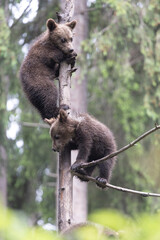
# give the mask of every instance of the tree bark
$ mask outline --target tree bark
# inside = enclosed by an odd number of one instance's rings
[[[72,222],[72,188],[73,190],[72,181],[72,176],[70,171],[71,163],[71,155],[70,150],[66,147],[62,153],[61,151],[59,155],[58,178],[58,190],[57,211],[58,209],[57,215],[58,229],[60,232],[64,231],[71,226]],[[67,62],[62,62],[60,67],[59,82],[59,103],[60,105],[65,104],[69,106],[71,105],[70,102],[70,76],[71,66],[66,63]],[[60,23],[70,21],[71,18],[73,14],[74,6],[73,0],[66,0],[65,5],[65,9],[63,14],[58,14],[58,19]]]
[[[7,204],[7,175],[6,171],[7,155],[6,151],[3,145],[0,145],[0,203],[2,203],[5,207]]]
[[[6,206],[7,204],[7,163],[8,157],[7,159],[6,144],[6,123],[7,119],[6,114],[6,108],[7,98],[9,86],[9,78],[3,73],[3,69],[1,69],[1,74],[0,90],[1,94],[0,99],[0,200],[2,203],[2,204]]]
[[[58,190],[57,211],[58,209],[57,216],[58,230],[61,232],[68,228],[71,225],[72,221],[72,187],[73,189],[72,182],[72,176],[70,170],[71,165],[71,161],[70,150],[66,147],[62,153],[61,151],[59,155],[58,168]],[[69,106],[70,106],[70,76],[69,72],[71,67],[67,64],[64,61],[61,65],[60,69],[59,80],[59,101],[60,105],[65,104]]]
[[[88,210],[87,187],[87,183],[81,181],[75,177],[73,179],[73,219],[74,223],[86,222]],[[84,76],[82,80],[81,73],[81,69],[80,65],[78,65],[78,69],[72,78],[71,99],[71,108],[74,115],[74,112],[86,112],[87,110],[87,80],[85,76]],[[74,48],[78,55],[78,58],[80,58],[82,53],[81,44],[81,42],[87,38],[88,34],[88,18],[87,11],[85,11],[87,7],[86,4],[86,0],[83,0],[79,1],[75,1],[75,4],[74,19],[77,20],[77,24],[75,29]],[[72,159],[72,164],[76,161],[77,151],[72,151],[72,155],[71,153]]]
[[[76,52],[80,55],[81,53],[81,48],[80,43],[87,37],[88,29],[88,23],[87,12],[85,11],[86,7],[86,0],[79,1],[75,1],[75,6],[71,7],[66,8],[65,2],[66,3],[71,1],[67,0],[65,1],[67,2],[61,1],[61,7],[64,12],[62,22],[67,21],[72,19],[66,17],[66,10],[71,13],[70,17],[73,13],[74,8],[75,7],[74,19],[78,21],[75,29],[74,48]],[[79,181],[78,179],[74,178],[73,183],[74,184],[73,189],[73,222],[78,223],[86,221],[87,217],[87,184]],[[72,113],[77,112],[86,112],[87,108],[87,97],[86,82],[86,78],[80,81],[81,70],[78,66],[78,70],[74,76],[72,81],[71,96],[71,105]],[[71,208],[72,200],[68,195],[70,195],[72,191],[71,191],[66,194],[66,201],[70,200],[70,207],[67,203],[68,210],[62,209],[65,205],[61,204],[59,211],[59,220],[60,218],[59,226],[59,230],[61,231],[68,227],[72,222],[72,212]],[[59,182],[59,201],[65,198],[60,195],[64,194],[60,188],[61,183]],[[77,153],[76,151],[72,151],[72,163],[75,161]],[[64,171],[65,178],[70,178],[70,172],[67,170]],[[72,190],[72,184],[65,179],[65,183]],[[60,100],[60,104],[66,104],[66,101]],[[68,218],[65,213],[64,216],[61,211],[68,212]],[[66,97],[68,94],[68,89],[66,94],[64,90],[63,93]],[[65,223],[61,221],[62,217],[63,216]],[[63,161],[62,159],[59,162],[61,165]],[[60,176],[58,180],[62,182],[61,178]],[[67,164],[66,169],[71,165]],[[62,171],[58,173],[62,176]],[[63,153],[66,159],[66,153]],[[65,99],[62,97],[60,96],[61,99]],[[82,14],[83,11],[86,14]],[[68,222],[69,218],[71,221]],[[69,159],[69,155],[67,158]],[[61,69],[60,72],[61,74]],[[60,216],[61,213],[61,218]],[[60,193],[61,190],[61,194]]]
[[[58,171],[59,171],[58,178],[58,203],[57,201],[58,207],[58,230],[61,231],[59,232],[64,231],[70,227],[72,223],[72,187],[73,189],[72,182],[72,177],[70,171],[71,161],[70,150],[66,148],[64,151],[59,154],[59,158]]]

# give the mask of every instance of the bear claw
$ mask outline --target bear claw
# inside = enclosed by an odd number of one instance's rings
[[[96,183],[97,186],[101,188],[106,188],[106,186],[107,180],[104,178],[102,178],[98,176],[97,178],[96,176],[96,180],[100,183]],[[104,185],[104,186],[103,187],[103,185]]]
[[[75,163],[71,166],[71,170],[78,173],[83,175],[87,175],[86,171],[84,169],[80,169],[81,164],[77,163]]]
[[[65,111],[70,109],[71,108],[67,105],[65,104],[61,104],[63,105],[60,105],[60,109],[66,110]]]

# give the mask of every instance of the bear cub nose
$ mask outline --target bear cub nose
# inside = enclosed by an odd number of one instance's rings
[[[69,51],[71,54],[74,50],[75,49],[70,49]]]

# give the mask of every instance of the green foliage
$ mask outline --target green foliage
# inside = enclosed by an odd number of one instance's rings
[[[42,240],[40,239],[51,240],[49,239],[58,240],[66,239],[83,240],[83,239],[90,240],[105,240],[109,239],[134,240],[143,240],[141,239],[150,240],[158,240],[160,237],[160,227],[159,229],[160,213],[150,215],[144,214],[138,215],[134,220],[114,210],[110,210],[102,209],[90,215],[89,220],[93,223],[86,224],[72,228],[63,235],[63,237],[53,232],[46,231],[39,227],[28,227],[26,223],[26,219],[23,219],[20,214],[16,215],[12,212],[8,210],[1,207],[0,216],[0,237],[6,240],[23,240],[34,239]]]
[[[160,101],[159,97],[160,85],[159,65],[160,61],[159,49],[160,29],[160,12],[158,0],[146,2],[142,1],[106,1],[97,0],[90,5],[95,10],[89,12],[89,20],[90,26],[89,39],[83,42],[82,46],[87,58],[82,62],[84,74],[87,74],[88,81],[89,111],[95,116],[108,125],[115,134],[117,142],[119,148],[125,145],[149,129],[153,127],[155,122],[158,122],[160,111],[159,105]],[[159,132],[142,142],[132,150],[130,150],[118,156],[118,162],[113,173],[112,181],[115,185],[128,187],[129,188],[156,192],[160,191],[159,184],[157,185],[159,178],[156,178],[158,170],[157,166],[159,157],[156,148],[155,143],[159,144]],[[94,189],[96,188],[91,184],[89,190],[92,193],[89,197],[89,210],[92,212],[94,208],[99,208],[99,203],[105,207],[117,208],[129,214],[134,215],[136,211],[144,211],[155,210],[160,204],[158,200],[155,208],[154,199],[143,199],[137,196],[126,195],[124,199],[124,194],[110,190],[104,193]],[[98,200],[92,202],[93,196]],[[154,154],[154,165],[151,160]]]
[[[82,75],[87,73],[88,83],[88,94],[89,112],[110,127],[114,133],[118,144],[118,148],[126,144],[154,125],[158,121],[160,110],[160,69],[160,24],[160,0],[151,1],[97,0],[91,3],[89,14],[89,38],[82,44],[84,51],[82,65]],[[22,1],[8,1],[10,11],[8,15],[6,10],[7,2],[3,1],[0,11],[0,133],[0,143],[4,143],[7,128],[14,120],[18,123],[20,128],[15,139],[7,139],[6,146],[8,158],[8,203],[11,208],[23,210],[35,219],[42,219],[46,222],[55,223],[55,188],[48,188],[48,182],[52,181],[45,173],[46,169],[52,172],[56,172],[56,155],[51,154],[51,142],[47,129],[26,127],[21,124],[25,122],[39,122],[40,118],[36,111],[29,105],[21,89],[18,75],[20,65],[24,57],[21,47],[27,48],[31,41],[45,29],[45,21],[58,10],[58,1],[45,1],[39,0],[39,8],[36,16],[32,21],[24,22],[27,12],[17,21],[11,9]],[[136,189],[156,192],[160,191],[159,178],[159,153],[158,148],[160,140],[158,132],[146,141],[118,157],[118,162],[113,173],[112,183],[117,185]],[[101,207],[107,208],[109,207],[116,208],[130,215],[145,211],[156,211],[160,205],[159,200],[138,197],[112,190],[102,191],[96,188],[94,184],[89,184],[89,211],[91,212]],[[7,99],[19,98],[19,105],[9,112],[6,111]],[[43,193],[40,203],[36,199],[38,189],[42,189]],[[95,229],[88,229],[93,240],[92,232],[96,234]],[[18,141],[24,142],[21,147],[16,146]],[[12,22],[16,23],[11,27]],[[118,225],[115,229],[119,230]]]
[[[9,42],[9,40],[10,32],[5,20],[4,12],[2,8],[0,8],[0,24],[1,22],[0,29],[0,55],[1,59],[2,57],[6,59],[7,57]]]
[[[58,235],[50,232],[48,232],[39,227],[29,228],[25,222],[26,219],[23,219],[21,215],[17,216],[10,211],[1,207],[0,216],[0,237],[5,240],[29,240],[27,239],[34,240],[45,240],[60,240],[61,238],[57,236]]]
[[[130,10],[131,9],[130,2],[132,1],[128,0],[130,1],[126,1],[110,0],[106,0],[105,2],[109,4],[114,10],[115,8],[116,13],[118,16],[125,15],[127,10]]]
[[[107,227],[111,229],[115,229],[113,230],[118,231],[120,230],[123,231],[129,224],[130,226],[131,220],[126,216],[121,214],[114,210],[109,210],[104,209],[97,211],[90,215],[90,219],[91,221],[99,224],[105,227]]]
[[[87,54],[88,61],[86,67],[92,70],[88,73],[89,81],[88,80],[89,86],[88,87],[92,97],[91,96],[90,106],[92,112],[92,103],[95,104],[96,99],[100,100],[99,105],[102,105],[101,100],[107,102],[111,108],[114,108],[113,116],[123,130],[126,136],[126,139],[129,140],[131,136],[137,136],[138,133],[145,130],[146,123],[151,120],[156,121],[159,113],[159,68],[159,36],[158,29],[159,15],[157,15],[156,20],[152,19],[153,23],[151,25],[151,16],[159,12],[159,8],[156,8],[158,0],[148,5],[140,2],[136,5],[136,1],[112,1],[104,1],[109,5],[106,12],[102,9],[100,14],[103,14],[107,19],[105,28],[97,19],[96,25],[91,23],[91,28],[94,26],[90,39],[83,43],[84,50]],[[144,13],[141,19],[139,15],[141,10],[142,4]],[[100,31],[96,31],[96,26],[99,30],[102,25],[102,29]],[[97,86],[100,86],[99,91],[97,91]],[[92,20],[92,12],[90,16]],[[95,108],[99,108],[98,104]],[[105,90],[102,93],[101,89]]]
[[[95,213],[91,215],[90,219],[93,221],[103,225],[104,226],[108,227],[118,232],[119,237],[118,239],[126,240],[128,239],[139,240],[144,239],[148,240],[153,239],[159,239],[160,235],[159,223],[160,219],[160,214],[151,215],[143,214],[137,216],[134,220],[123,215],[117,212],[109,210],[109,211],[105,210],[101,210],[100,212]]]
[[[8,69],[7,65],[9,64],[10,68],[14,67],[16,65],[17,61],[15,56],[15,52],[11,49],[10,36],[10,29],[7,24],[6,21],[4,13],[4,11],[1,7],[0,10],[0,55],[1,65],[0,63],[1,71],[3,68],[3,73],[2,71],[1,74],[4,73],[4,70],[6,70],[5,73],[6,73]]]
[[[53,197],[56,189],[52,189],[47,186],[49,180],[51,179],[46,178],[45,170],[56,172],[56,155],[53,155],[51,149],[51,141],[48,133],[48,129],[36,128],[29,128],[21,125],[23,121],[34,122],[40,122],[40,117],[36,111],[30,106],[25,97],[21,88],[19,78],[19,71],[20,65],[24,56],[21,47],[25,44],[32,40],[45,29],[45,22],[47,14],[53,12],[57,6],[56,0],[51,3],[39,1],[39,11],[33,23],[29,22],[24,24],[22,20],[27,16],[27,11],[17,22],[17,17],[12,11],[16,6],[17,10],[21,1],[3,1],[2,4],[3,9],[0,7],[0,144],[5,144],[8,160],[7,160],[8,194],[8,205],[13,208],[22,210],[31,215],[36,219],[43,218],[44,214],[44,222],[55,222],[55,197],[53,201]],[[6,130],[11,126],[14,121],[19,125],[19,131],[17,132],[16,139],[7,139],[6,134]],[[19,104],[13,107],[12,111],[7,111],[7,100],[11,100],[15,98],[19,100]],[[39,202],[37,199],[37,191],[41,186],[44,194],[42,198]],[[18,141],[22,141],[22,147],[18,146]],[[52,205],[51,202],[51,193],[52,195]],[[41,11],[42,5],[43,7],[43,11]]]

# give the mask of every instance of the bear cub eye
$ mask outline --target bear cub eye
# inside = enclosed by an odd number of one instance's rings
[[[67,42],[67,39],[65,38],[61,38],[61,42],[63,43]]]
[[[60,136],[59,135],[55,135],[54,138],[55,140],[59,140],[60,138]]]
[[[73,38],[70,38],[71,43],[73,40]]]

